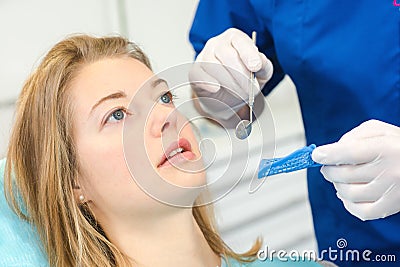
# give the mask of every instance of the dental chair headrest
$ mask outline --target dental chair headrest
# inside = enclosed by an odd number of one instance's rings
[[[47,259],[44,252],[42,251],[41,246],[36,230],[27,222],[19,218],[12,210],[5,199],[4,190],[4,169],[6,160],[0,160],[0,267],[48,267]]]

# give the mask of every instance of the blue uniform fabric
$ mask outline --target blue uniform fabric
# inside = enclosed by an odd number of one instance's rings
[[[30,224],[20,219],[11,209],[6,201],[4,193],[4,173],[5,159],[0,160],[0,267],[47,267],[48,265],[45,255],[41,248],[40,242],[36,232]]]
[[[250,35],[252,31],[257,31],[257,47],[270,58],[274,65],[274,74],[272,80],[262,89],[265,96],[281,79],[287,73],[295,83],[302,112],[307,142],[319,145],[335,142],[344,134],[364,121],[371,119],[376,119],[400,126],[400,9],[393,5],[393,1],[369,0],[357,1],[337,0],[200,0],[189,36],[195,50],[199,53],[208,39],[232,27],[238,28]],[[400,213],[387,218],[363,222],[346,211],[342,203],[337,197],[333,186],[322,177],[318,168],[308,169],[308,189],[317,241],[320,250],[335,249],[337,240],[343,238],[347,240],[348,248],[361,250],[368,249],[373,252],[372,256],[379,254],[396,254],[397,263],[385,263],[385,266],[399,266],[400,258]],[[377,266],[377,262],[347,262],[336,260],[339,266]]]

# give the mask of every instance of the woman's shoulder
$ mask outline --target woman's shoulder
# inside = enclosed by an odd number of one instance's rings
[[[5,267],[12,266],[29,267],[41,267],[48,266],[46,258],[40,248],[40,243],[36,232],[29,223],[19,218],[12,210],[5,199],[4,190],[4,179],[5,159],[0,159],[0,266]]]

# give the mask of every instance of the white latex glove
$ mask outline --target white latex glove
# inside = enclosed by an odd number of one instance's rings
[[[243,32],[237,29],[231,28],[219,35],[208,40],[205,46],[195,61],[194,67],[190,73],[190,80],[197,95],[202,109],[209,114],[224,119],[228,119],[235,114],[231,109],[236,112],[245,105],[249,97],[249,82],[250,72],[255,72],[255,75],[257,83],[254,90],[255,96],[261,92],[260,90],[271,77],[273,72],[273,65],[264,54],[260,53],[250,37]],[[206,99],[211,97],[212,101]]]
[[[312,157],[314,161],[325,165],[337,165],[335,166],[322,166],[321,172],[326,179],[334,184],[339,199],[341,199],[345,207],[349,212],[362,220],[368,220],[387,217],[400,211],[400,128],[377,120],[371,120],[363,123],[346,134],[336,143],[326,145],[318,147],[313,151]]]

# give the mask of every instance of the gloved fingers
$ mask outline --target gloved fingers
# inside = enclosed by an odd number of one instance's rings
[[[232,46],[227,44],[223,44],[215,48],[215,57],[221,65],[224,65],[225,69],[229,72],[231,76],[235,81],[237,86],[235,89],[237,93],[242,96],[244,95],[248,96],[249,92],[250,84],[250,72],[244,64],[240,57],[238,53]],[[259,89],[259,85],[257,82],[255,85],[255,94]]]
[[[357,139],[367,138],[381,136],[390,135],[394,135],[399,136],[400,134],[400,128],[396,126],[377,120],[369,120],[365,122],[364,122],[355,128],[348,132],[342,136],[339,142],[342,141],[347,141]]]
[[[241,59],[238,53],[238,51],[236,51],[234,47],[229,44],[224,43],[214,48],[214,55],[218,62],[223,65],[228,66],[242,75],[246,77],[249,77],[250,72]]]
[[[246,92],[233,76],[229,70],[233,70],[228,67],[223,65],[219,62],[207,62],[196,62],[200,67],[205,74],[202,76],[211,81],[216,81],[221,86],[217,92],[208,90],[210,92],[223,94],[222,90],[225,90],[234,96],[245,101],[248,99],[248,92],[246,88]],[[247,81],[246,76],[241,79]],[[204,96],[208,96],[206,92],[203,92]],[[234,73],[243,76],[237,72]],[[219,97],[214,95],[214,97]]]
[[[260,89],[270,78],[273,72],[272,63],[268,60],[264,54],[258,52],[258,48],[254,44],[250,37],[243,32],[237,29],[232,28],[219,35],[210,39],[196,59],[196,64],[201,64],[203,72],[191,76],[196,77],[205,78],[208,82],[202,86],[198,86],[194,87],[197,93],[201,88],[204,96],[209,92],[216,93],[223,87],[244,101],[248,100],[250,85],[250,71],[256,72],[255,88],[253,88],[255,95],[261,93]],[[238,104],[238,100],[231,100],[236,104]]]
[[[315,149],[312,154],[312,158],[314,161],[324,165],[331,165],[354,164],[361,164],[370,162],[378,159],[381,153],[382,149],[382,144],[380,139],[376,137],[372,138],[340,142],[320,146]]]
[[[259,83],[259,88],[262,89],[266,83],[270,80],[273,74],[273,65],[271,61],[262,53],[259,53],[261,57],[262,61],[262,66],[260,70],[255,73],[256,78]]]
[[[235,29],[230,29],[226,32],[231,35],[231,44],[237,52],[238,55],[248,70],[248,71],[255,72],[259,71],[262,67],[262,59],[258,51],[258,49],[251,38],[243,32],[239,30]]]
[[[193,64],[189,72],[189,80],[193,89],[195,90],[197,95],[200,96],[204,96],[204,93],[216,93],[220,88],[220,84],[217,79],[216,79],[203,70],[202,66],[201,68],[201,63],[196,63],[194,64]]]
[[[374,207],[374,203],[354,203],[350,201],[343,199],[341,199],[346,210],[356,217],[364,221],[366,220],[370,220],[375,219],[380,217],[377,213],[375,208]]]
[[[358,183],[368,183],[379,177],[383,174],[384,170],[380,170],[382,169],[377,166],[380,163],[376,162],[369,163],[354,165],[324,165],[320,170],[326,180],[336,183],[345,183],[349,184]]]
[[[379,178],[368,183],[354,183],[350,184],[342,183],[333,183],[336,190],[337,194],[340,199],[345,199],[352,202],[356,203],[369,202],[376,202],[385,194],[392,184],[391,185],[391,181],[385,183],[384,179],[379,179]]]
[[[398,185],[393,185],[395,186],[390,187],[380,199],[374,202],[355,203],[351,201],[345,199],[341,199],[345,207],[350,213],[364,221],[369,220],[383,218],[387,217],[400,211],[400,191]]]
[[[239,95],[240,98],[245,100],[248,99],[248,78],[250,74],[246,68],[242,63],[235,49],[229,43],[218,40],[222,37],[216,36],[218,37],[211,38],[214,40],[208,42],[209,48],[204,48],[197,58],[195,64],[200,64],[201,68],[210,76],[217,80],[220,84],[220,88],[224,88],[231,92],[231,93]],[[216,45],[212,44],[216,42]]]

